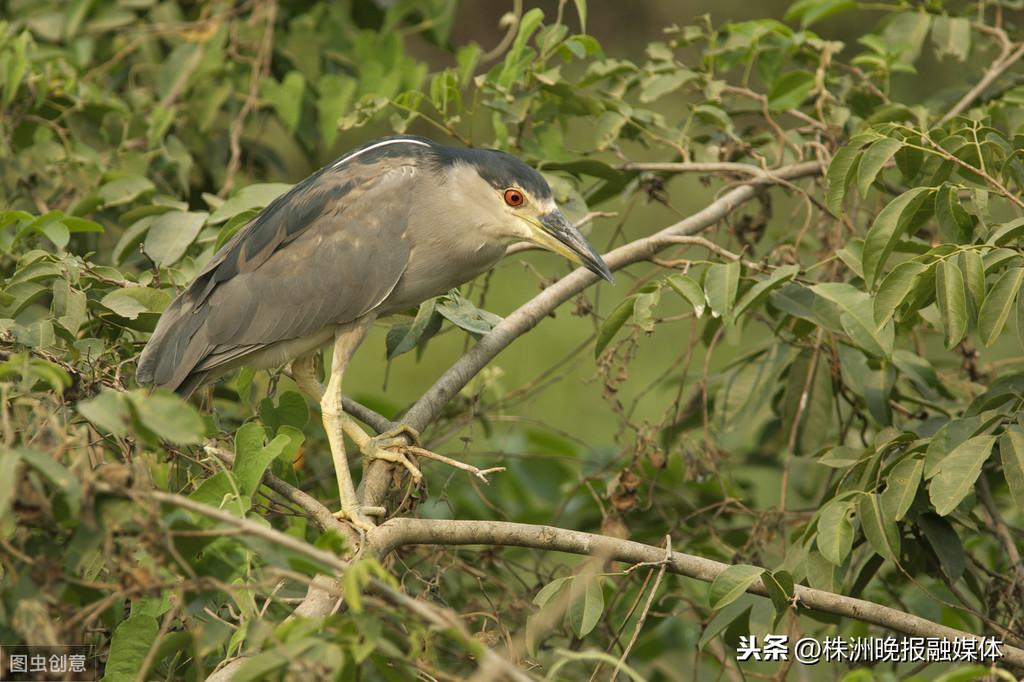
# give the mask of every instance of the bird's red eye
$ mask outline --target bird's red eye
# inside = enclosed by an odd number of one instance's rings
[[[523,193],[515,189],[507,189],[504,193],[504,199],[507,205],[514,207],[520,206],[526,201]]]

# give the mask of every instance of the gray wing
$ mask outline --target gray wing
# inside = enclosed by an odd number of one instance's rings
[[[219,368],[279,342],[306,337],[329,326],[352,321],[376,308],[394,288],[408,264],[410,249],[404,237],[409,215],[409,196],[416,178],[415,169],[388,157],[375,163],[323,169],[279,197],[217,252],[193,283],[166,309],[139,360],[137,381],[164,387],[188,395]]]

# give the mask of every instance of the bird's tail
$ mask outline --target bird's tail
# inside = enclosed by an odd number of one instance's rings
[[[186,294],[174,300],[161,316],[157,326],[139,358],[136,375],[137,381],[141,384],[165,388],[185,397],[190,396],[208,377],[209,371],[196,371],[196,367],[209,352],[209,348],[198,333],[205,322],[205,315],[194,315],[192,305]]]

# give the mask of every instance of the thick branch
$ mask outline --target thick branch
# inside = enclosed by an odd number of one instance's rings
[[[377,556],[382,557],[400,547],[419,544],[440,545],[476,545],[525,547],[599,557],[631,564],[646,562],[657,563],[665,559],[665,549],[610,537],[555,527],[493,521],[473,521],[394,518],[373,531],[368,539],[369,547]],[[979,639],[977,635],[958,630],[876,603],[797,585],[794,593],[801,604],[813,610],[847,617],[893,630],[910,636]],[[673,551],[667,571],[706,582],[711,582],[728,568],[728,564]],[[1002,649],[1005,663],[1024,668],[1024,650],[1003,644]],[[768,593],[759,580],[747,592],[767,597]]]
[[[628,171],[666,172],[677,173],[701,173],[705,174],[718,173],[762,177],[766,175],[765,169],[747,163],[727,162],[630,162],[619,166],[621,170]]]
[[[382,433],[396,427],[396,423],[392,422],[382,415],[367,407],[349,398],[343,397],[343,408],[346,414],[353,416],[369,426],[379,433]]]
[[[448,609],[420,600],[415,599],[375,578],[370,578],[368,585],[369,589],[390,604],[416,614],[426,622],[454,634],[471,651],[479,657],[481,663],[501,672],[510,679],[527,682],[533,678],[516,668],[513,664],[473,638],[457,614]],[[156,490],[152,490],[138,496],[191,511],[236,528],[246,534],[266,540],[278,546],[293,551],[321,564],[341,575],[348,567],[350,563],[333,554],[315,547],[301,540],[246,518],[240,517],[180,495]],[[207,679],[230,680],[243,663],[233,661]],[[320,593],[333,592],[336,585],[330,579],[315,581],[315,586]],[[339,595],[335,594],[333,599],[321,602],[334,604]]]

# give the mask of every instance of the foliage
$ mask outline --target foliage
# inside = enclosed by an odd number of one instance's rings
[[[1024,372],[1024,251],[1024,88],[1011,68],[1022,37],[1009,1],[872,3],[797,0],[783,18],[721,23],[715,16],[669,27],[636,56],[586,33],[586,1],[515,15],[503,50],[451,43],[455,1],[326,3],[8,2],[0,26],[0,390],[2,441],[0,460],[0,641],[96,644],[108,679],[203,677],[229,656],[253,653],[239,674],[245,680],[277,675],[395,678],[468,675],[476,665],[472,646],[362,592],[374,575],[457,611],[482,645],[499,649],[525,631],[516,661],[561,680],[615,667],[648,679],[688,679],[689,670],[720,671],[740,633],[866,634],[859,622],[793,611],[794,583],[874,600],[962,630],[1023,638],[1017,621],[1024,585],[1010,563],[1024,523]],[[147,498],[147,490],[173,491],[337,553],[345,544],[260,483],[267,471],[329,501],[334,485],[319,419],[285,376],[242,370],[194,404],[134,385],[134,361],[161,311],[217,249],[288,185],[357,143],[391,130],[507,149],[542,169],[571,218],[596,218],[591,237],[613,247],[653,233],[633,212],[660,217],[710,204],[721,190],[750,181],[774,185],[703,244],[688,242],[618,275],[619,286],[577,301],[573,326],[591,382],[573,390],[602,392],[605,408],[574,423],[499,425],[563,371],[561,356],[534,358],[542,378],[508,390],[494,365],[460,395],[424,438],[429,447],[510,467],[485,491],[430,467],[430,497],[443,496],[446,516],[549,523],[657,544],[668,533],[676,549],[734,564],[710,585],[668,577],[652,610],[641,571],[618,572],[543,552],[410,548],[385,566],[358,562],[345,575],[348,609],[321,619],[287,618],[320,566],[306,555]],[[482,309],[499,282],[522,282],[504,269],[472,292],[454,292],[395,320],[377,356],[426,358],[454,326],[479,339],[501,319]],[[774,183],[774,169],[804,161],[819,161],[823,177]],[[957,104],[983,73],[995,71],[990,87]],[[643,617],[645,627],[626,658],[624,636]],[[386,395],[366,391],[363,402],[395,412]],[[872,31],[831,38],[853,18]],[[236,453],[233,467],[210,454],[221,446]],[[761,578],[772,599],[745,594]],[[678,176],[690,169],[704,173],[700,186]]]

